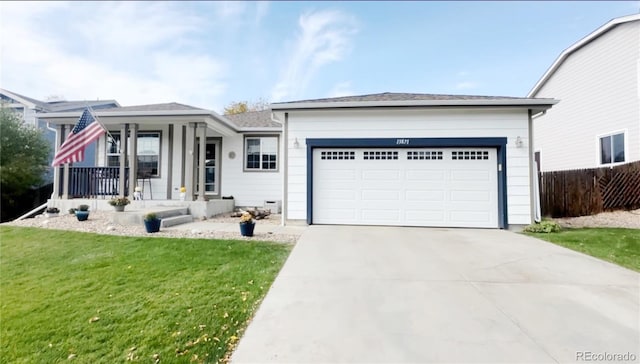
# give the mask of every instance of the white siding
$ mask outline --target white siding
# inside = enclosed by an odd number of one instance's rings
[[[282,155],[278,155],[278,162],[279,166],[277,172],[244,172],[244,134],[238,134],[231,137],[224,137],[222,148],[222,196],[234,196],[236,206],[257,207],[262,207],[265,200],[282,200],[282,165],[283,159]],[[235,158],[231,159],[229,156],[230,151],[235,153]],[[281,137],[278,143],[282,143]]]
[[[288,127],[288,184],[287,219],[295,220],[306,219],[307,209],[306,138],[426,138],[449,137],[507,137],[507,180],[508,218],[509,224],[528,224],[532,222],[530,201],[528,139],[528,116],[526,110],[490,110],[486,109],[448,110],[434,110],[400,109],[398,110],[345,110],[297,111],[289,112]],[[519,135],[524,143],[522,148],[515,147],[515,140]],[[293,144],[297,137],[300,148],[294,148]]]
[[[534,120],[535,150],[541,152],[541,169],[545,171],[599,167],[598,136],[616,131],[626,131],[626,162],[640,160],[640,91],[638,87],[640,76],[640,20],[619,25],[578,50],[569,56],[534,97],[553,98],[561,101],[543,116]]]

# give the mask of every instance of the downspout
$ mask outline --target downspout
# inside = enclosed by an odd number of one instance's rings
[[[529,118],[528,123],[528,136],[529,140],[528,151],[528,155],[530,171],[531,211],[531,215],[534,222],[541,222],[541,208],[539,179],[538,172],[537,163],[533,157],[534,150],[533,141],[533,120],[538,117],[542,116],[546,114],[546,110],[534,115],[533,116],[530,109],[528,113]]]
[[[288,116],[285,112],[285,121],[283,122],[275,118],[274,112],[272,110],[270,117],[271,121],[282,125],[282,138],[281,146],[282,144],[281,157],[282,155],[280,166],[282,170],[282,192],[281,215],[281,226],[285,226],[287,206],[287,188],[288,170],[287,166],[288,160],[288,139],[287,132],[286,123]]]

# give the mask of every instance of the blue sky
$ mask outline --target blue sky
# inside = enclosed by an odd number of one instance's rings
[[[283,101],[384,92],[397,92],[524,96],[563,50],[613,18],[640,12],[640,1],[604,2],[542,2],[481,1],[419,2],[293,2],[164,2],[0,2],[0,87],[41,100],[57,95],[68,99],[117,99],[122,106],[166,102],[178,102],[218,111],[233,101]]]

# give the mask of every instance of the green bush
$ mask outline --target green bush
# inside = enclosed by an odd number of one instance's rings
[[[535,223],[528,226],[524,228],[523,232],[534,233],[553,233],[558,232],[562,229],[559,224],[553,221],[544,220],[539,223]]]

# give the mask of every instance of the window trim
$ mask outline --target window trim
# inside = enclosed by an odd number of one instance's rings
[[[628,149],[628,134],[627,129],[621,129],[610,132],[601,134],[596,136],[596,166],[614,166],[621,165],[627,163]],[[625,157],[623,161],[619,162],[602,163],[602,158],[601,139],[608,137],[612,137],[619,134],[623,134],[623,140],[624,146],[623,151]],[[614,155],[612,153],[612,160],[614,159]]]
[[[280,136],[277,134],[248,134],[243,136],[243,172],[273,173],[279,172],[280,168]],[[247,139],[254,139],[257,138],[259,139],[264,138],[276,138],[276,169],[263,169],[260,163],[260,169],[254,168],[247,168],[247,159],[248,155],[247,150]],[[260,155],[262,156],[262,150]]]
[[[162,178],[162,130],[138,130],[137,132],[138,138],[142,134],[153,133],[157,133],[159,138],[158,164],[158,171],[157,175],[151,175],[150,178],[155,179]],[[105,166],[109,166],[109,156],[121,155],[119,153],[115,154],[109,152],[109,135],[105,135]],[[115,131],[108,131],[112,135],[121,135],[121,130]],[[127,146],[127,151],[130,152],[130,143]],[[129,156],[129,152],[127,155],[127,165],[128,167]],[[129,131],[129,136],[131,135],[131,131]],[[129,142],[129,138],[127,138],[127,142]],[[140,155],[135,156],[139,157]]]

